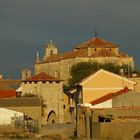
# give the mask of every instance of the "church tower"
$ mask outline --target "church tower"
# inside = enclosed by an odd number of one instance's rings
[[[55,44],[52,43],[52,40],[50,40],[50,41],[47,45],[43,46],[45,47],[45,54],[43,60],[45,60],[49,57],[55,54],[57,54],[57,47],[56,49]]]

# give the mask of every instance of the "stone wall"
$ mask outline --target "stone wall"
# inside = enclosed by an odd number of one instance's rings
[[[75,58],[63,59],[58,61],[50,62],[36,63],[35,66],[35,74],[42,73],[40,72],[45,72],[50,75],[56,77],[60,78],[60,79],[64,80],[64,84],[67,84],[68,82],[69,77],[70,79],[70,73],[71,67],[75,64],[79,63],[80,62],[97,62],[102,64],[109,63],[115,63],[121,66],[125,64],[126,65],[128,65],[134,69],[134,62],[133,57],[124,58],[112,57],[98,57],[94,58],[86,57],[77,57]]]
[[[92,110],[88,107],[84,107],[78,106],[77,111],[77,136],[82,139],[82,138],[89,139],[97,139],[120,140],[132,140],[134,139],[134,135],[140,131],[140,110],[138,109],[106,109]],[[104,117],[102,118],[107,118],[111,117],[111,122],[103,122],[99,122],[99,116]]]
[[[100,139],[104,139],[117,140],[134,140],[134,136],[136,133],[140,131],[140,123],[134,122],[115,122],[113,123],[100,123],[99,127],[100,131]],[[93,133],[95,132],[93,129]]]
[[[116,97],[112,99],[112,106],[115,107],[139,107],[140,105],[140,93],[133,91],[128,91],[128,93],[117,96]]]
[[[61,82],[44,82],[46,83],[39,82],[36,83],[34,82],[29,83],[31,82],[24,83],[23,81],[22,86],[22,95],[24,95],[30,93],[37,95],[43,98],[44,102],[43,103],[44,107],[43,109],[43,113],[42,124],[47,123],[48,118],[51,112],[55,114],[57,119],[56,120],[57,123],[63,123],[64,121],[64,106],[63,91],[63,87],[62,89],[63,83]]]
[[[135,88],[135,91],[140,93],[140,78],[138,77],[134,77],[129,79],[136,82]]]

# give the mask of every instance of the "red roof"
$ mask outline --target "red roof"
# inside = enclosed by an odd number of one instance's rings
[[[101,38],[94,37],[94,38],[87,41],[77,46],[76,49],[79,49],[91,47],[96,48],[96,47],[105,48],[118,48],[118,45],[107,41]]]
[[[7,98],[16,97],[16,90],[0,90],[0,98]]]
[[[26,81],[60,81],[60,79],[54,77],[46,74],[47,73],[42,72],[42,73],[36,75],[25,80]]]
[[[56,54],[51,56],[47,58],[44,58],[46,59],[37,63],[44,63],[60,61],[60,60],[73,58],[78,57],[87,57],[91,58],[98,57],[128,57],[128,55],[122,53],[117,55],[117,54],[114,53],[106,49],[111,48],[118,48],[118,45],[107,41],[101,38],[94,37],[94,38],[87,41],[77,46],[74,51],[65,52],[60,54]],[[90,56],[88,54],[87,48],[102,48],[101,50],[97,52]]]
[[[114,93],[110,93],[97,99],[90,102],[93,106],[94,105],[104,102],[113,98],[119,95],[127,93],[129,90],[126,86],[125,88],[119,91]]]
[[[82,49],[78,49],[80,50],[65,52],[60,54],[56,54],[51,56],[47,58],[45,58],[47,59],[42,62],[38,62],[41,63],[52,62],[59,61],[63,59],[66,59],[78,57],[88,57],[88,55],[86,51],[87,50]]]

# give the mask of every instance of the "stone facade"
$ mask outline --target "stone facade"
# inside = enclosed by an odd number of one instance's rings
[[[45,80],[43,79],[41,80],[39,76],[38,79],[38,80],[34,78],[31,78],[24,81],[23,80],[21,85],[22,89],[22,96],[26,96],[32,94],[36,95],[42,98],[43,99],[42,108],[42,124],[53,123],[64,123],[64,105],[63,90],[63,83],[62,81],[57,79]],[[42,78],[45,77],[44,73],[42,77]]]
[[[86,139],[94,139],[92,140],[98,139],[102,139],[119,140],[117,139],[126,140],[130,140],[134,139],[136,133],[139,132],[140,126],[140,108],[121,108],[95,109],[91,109],[88,107],[84,107],[78,106],[77,113],[77,136],[81,139],[85,138]]]
[[[45,46],[46,48],[45,54],[43,58],[43,60],[40,60],[36,61],[35,66],[35,74],[37,74],[41,72],[45,72],[49,74],[50,75],[57,77],[65,81],[65,84],[67,84],[67,82],[70,77],[70,71],[72,66],[80,62],[95,62],[104,64],[107,63],[112,63],[117,64],[121,66],[123,65],[127,65],[133,69],[134,69],[134,62],[133,57],[131,57],[124,53],[121,53],[119,50],[119,46],[110,42],[104,40],[96,37],[92,39],[83,43],[84,44],[79,45],[72,51],[59,54],[57,53],[57,49],[53,43],[52,44],[52,40],[48,45],[49,46]]]

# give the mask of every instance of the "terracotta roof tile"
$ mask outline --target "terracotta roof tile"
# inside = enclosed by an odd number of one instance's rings
[[[0,90],[3,89],[8,89],[9,91],[10,87],[12,89],[17,89],[20,85],[21,81],[19,80],[7,79],[3,79],[1,80],[0,81]]]
[[[83,44],[77,46],[74,51],[65,52],[60,54],[56,54],[49,57],[42,61],[38,62],[39,64],[43,63],[52,62],[60,61],[60,60],[73,58],[78,57],[94,57],[92,58],[97,57],[126,57],[129,55],[122,53],[118,54],[118,55],[112,52],[105,48],[118,48],[118,45],[104,40],[105,39],[100,38],[96,38],[96,37],[92,39],[83,43]],[[90,48],[88,47],[95,48],[103,48],[99,51],[98,51],[92,55],[90,56],[88,56],[88,52],[86,48]]]
[[[119,95],[127,93],[129,90],[126,86],[124,89],[114,93],[110,93],[97,99],[90,102],[93,106],[94,105],[104,102],[113,98]]]
[[[16,90],[0,90],[0,98],[7,98],[16,97]]]
[[[87,57],[88,56],[86,50],[82,49],[74,51],[72,51],[59,54],[53,55],[49,57],[45,60],[39,63],[43,63],[46,62],[44,63],[49,62],[59,61],[59,60],[72,58],[79,57]]]
[[[41,73],[36,75],[27,79],[28,80],[22,80],[25,81],[60,81],[60,79],[54,77],[47,74],[43,72]]]
[[[100,48],[104,47],[105,48],[118,48],[118,45],[107,41],[101,38],[94,37],[94,38],[81,44],[76,47],[76,49],[86,48],[91,47],[95,48],[100,47]]]

